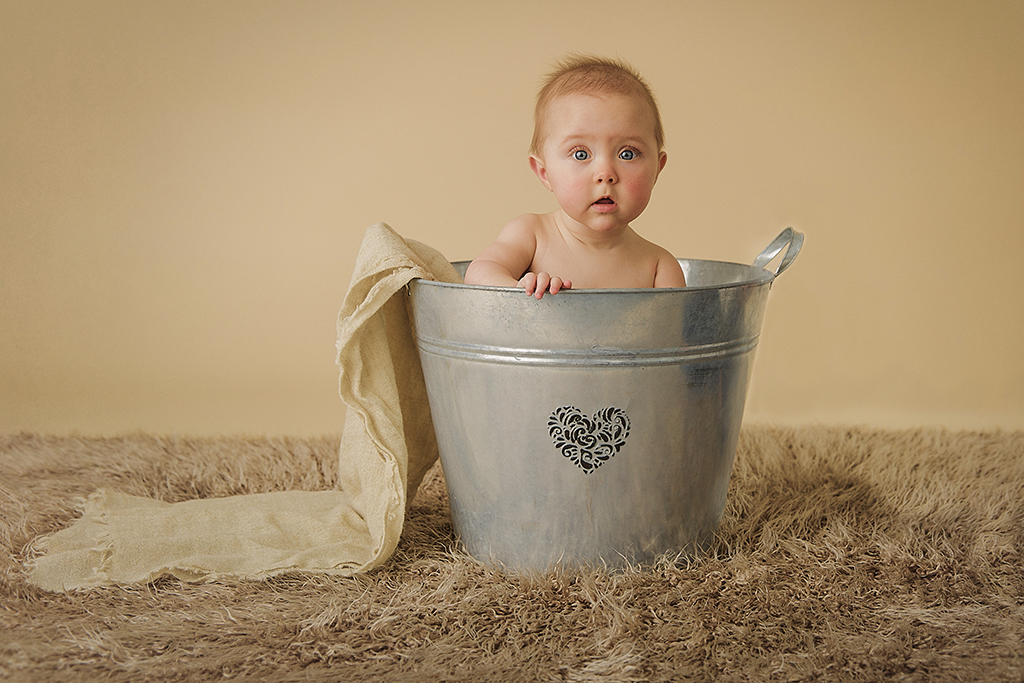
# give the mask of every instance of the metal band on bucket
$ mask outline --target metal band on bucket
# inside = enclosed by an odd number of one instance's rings
[[[478,362],[521,365],[565,366],[654,366],[690,363],[725,358],[748,353],[757,346],[759,335],[724,342],[675,348],[645,349],[623,349],[607,347],[594,347],[586,351],[516,348],[460,343],[420,336],[417,343],[421,352],[433,355]]]

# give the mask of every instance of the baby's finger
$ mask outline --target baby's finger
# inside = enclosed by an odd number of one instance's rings
[[[523,276],[519,282],[519,285],[524,288],[526,294],[531,295],[534,293],[537,283],[537,276],[533,273],[528,273]]]
[[[536,281],[536,287],[534,295],[537,299],[541,299],[546,291],[547,291],[550,283],[550,274],[543,272],[537,274]]]
[[[552,276],[548,289],[551,294],[555,294],[559,292],[564,286],[562,279],[556,276]]]

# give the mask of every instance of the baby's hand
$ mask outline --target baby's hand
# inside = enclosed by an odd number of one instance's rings
[[[545,272],[536,273],[528,272],[520,279],[518,285],[524,288],[526,294],[534,296],[538,299],[542,298],[545,292],[549,292],[555,294],[564,289],[571,289],[571,281],[562,279],[556,276],[552,276]]]

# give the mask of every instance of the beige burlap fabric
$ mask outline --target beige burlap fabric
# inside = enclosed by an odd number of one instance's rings
[[[222,576],[260,578],[295,571],[353,574],[371,569],[385,562],[398,543],[408,502],[438,454],[404,288],[414,278],[461,281],[451,264],[435,249],[401,237],[382,222],[367,229],[338,319],[337,360],[340,370],[339,392],[348,409],[340,448],[339,491],[285,491],[171,503],[105,490],[96,491],[84,504],[82,517],[70,527],[37,541],[39,555],[32,561],[30,581],[43,588],[55,591],[148,581],[167,573],[189,581],[212,580]]]

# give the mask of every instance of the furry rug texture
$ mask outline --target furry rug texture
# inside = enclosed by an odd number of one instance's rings
[[[26,583],[23,570],[35,537],[67,526],[76,516],[76,501],[101,486],[170,501],[288,489],[321,490],[335,485],[339,438],[183,438],[138,434],[107,438],[0,435],[0,679],[15,681],[724,681],[1024,681],[1024,432],[889,431],[868,428],[744,426],[724,517],[713,546],[694,559],[666,557],[654,566],[612,571],[594,569],[518,575],[483,566],[460,551],[452,531],[441,469],[432,469],[412,506],[398,551],[382,569],[352,578],[294,574],[259,582],[186,583],[176,580],[61,594],[44,592]]]

